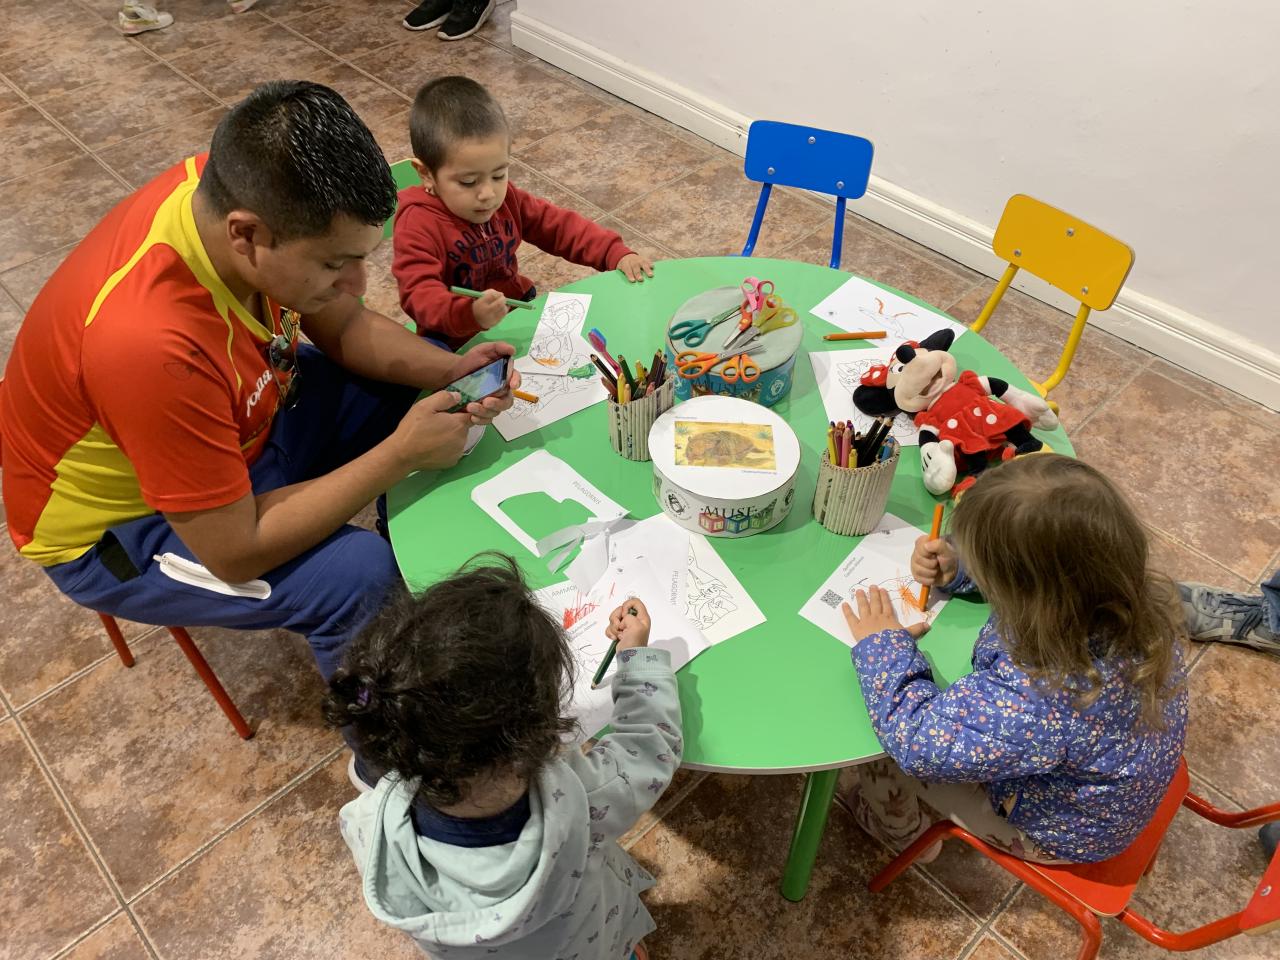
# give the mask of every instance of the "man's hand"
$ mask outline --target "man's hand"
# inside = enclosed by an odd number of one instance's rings
[[[514,399],[510,391],[520,388],[521,374],[511,366],[506,391],[468,405],[465,412],[471,416],[470,423],[475,425],[488,424],[499,414],[512,406]],[[510,344],[502,342],[480,343],[463,354],[458,355],[455,373],[450,382],[454,381],[504,356],[513,357],[516,349]]]
[[[855,614],[849,603],[843,603],[841,608],[855,643],[882,631],[904,629],[897,616],[888,593],[882,587],[874,586],[868,591],[858,590],[855,597],[859,611]],[[928,631],[929,626],[925,621],[905,628],[913,638],[918,639]]]
[[[466,411],[448,412],[460,399],[458,394],[446,391],[440,391],[415,403],[405,415],[390,439],[395,445],[406,467],[406,473],[415,470],[436,470],[453,466],[461,458],[472,418]]]
[[[633,598],[626,601],[612,612],[609,619],[609,625],[606,629],[606,636],[611,640],[616,641],[618,650],[647,646],[651,624],[647,609],[640,600]]]
[[[630,253],[622,258],[617,265],[617,269],[626,277],[629,282],[643,282],[645,276],[653,277],[653,263],[648,258],[636,253]]]
[[[910,561],[910,568],[913,578],[923,585],[934,587],[946,585],[954,580],[958,569],[958,562],[956,552],[949,542],[941,538],[932,540],[922,534],[916,541]]]
[[[484,291],[482,295],[473,302],[473,315],[478,326],[484,330],[492,329],[510,312],[505,302],[505,297],[500,291],[491,288]]]

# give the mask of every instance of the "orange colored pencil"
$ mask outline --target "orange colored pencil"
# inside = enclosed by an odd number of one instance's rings
[[[859,332],[852,332],[836,333],[824,335],[823,339],[827,341],[839,341],[881,339],[885,338],[887,335],[886,331],[861,331]]]
[[[930,541],[938,539],[940,533],[944,507],[942,503],[937,503],[935,507],[930,534]],[[927,584],[921,587],[920,600],[920,608],[923,612],[926,608],[930,588]]]
[[[514,397],[523,401],[531,403],[535,403],[539,402],[539,397],[535,395],[519,390],[513,390],[512,393]]]

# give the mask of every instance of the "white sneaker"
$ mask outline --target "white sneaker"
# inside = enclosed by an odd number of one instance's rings
[[[233,13],[240,14],[248,12],[259,0],[229,0],[229,5]]]
[[[353,786],[361,793],[371,793],[375,787],[367,783],[361,778],[357,772],[354,752],[350,756],[347,769],[348,777]]]
[[[166,28],[172,25],[175,19],[168,12],[159,12],[153,7],[130,1],[123,5],[118,15],[118,22],[121,32],[126,35],[134,35]]]

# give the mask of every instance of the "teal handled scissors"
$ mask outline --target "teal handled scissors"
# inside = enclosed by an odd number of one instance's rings
[[[677,356],[676,363],[677,371],[682,378],[692,380],[705,375],[714,367],[723,362],[725,363],[719,374],[726,383],[734,383],[740,380],[749,383],[759,379],[761,371],[750,355],[744,352],[732,351],[725,353],[707,353],[695,351],[684,351]]]
[[[699,319],[693,320],[684,320],[674,324],[670,330],[670,338],[673,343],[677,340],[683,340],[686,345],[696,347],[704,343],[711,331],[716,326],[733,316],[740,313],[740,307],[736,305],[723,313],[708,320]]]

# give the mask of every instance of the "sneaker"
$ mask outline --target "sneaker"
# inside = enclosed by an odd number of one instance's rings
[[[449,18],[454,6],[454,0],[425,0],[411,11],[402,22],[405,28],[414,31],[421,31],[440,26]]]
[[[119,30],[126,35],[134,35],[166,28],[172,25],[174,21],[173,16],[166,12],[158,12],[155,8],[138,3],[126,2],[118,14]]]
[[[248,12],[259,0],[229,0],[229,5],[233,13],[240,14]]]
[[[1262,826],[1259,831],[1259,839],[1268,860],[1274,859],[1280,840],[1280,822],[1274,822]]]
[[[1228,592],[1200,583],[1178,583],[1188,634],[1192,639],[1200,641],[1218,641],[1239,644],[1259,650],[1280,654],[1280,640],[1265,622],[1264,598],[1259,594],[1245,594]]]
[[[375,785],[368,783],[359,771],[359,770],[354,752],[350,757],[347,770],[349,779],[352,785],[362,794],[371,792],[375,789]]]
[[[496,4],[496,0],[457,0],[450,15],[437,35],[442,40],[458,40],[471,36],[481,28],[492,13]]]

